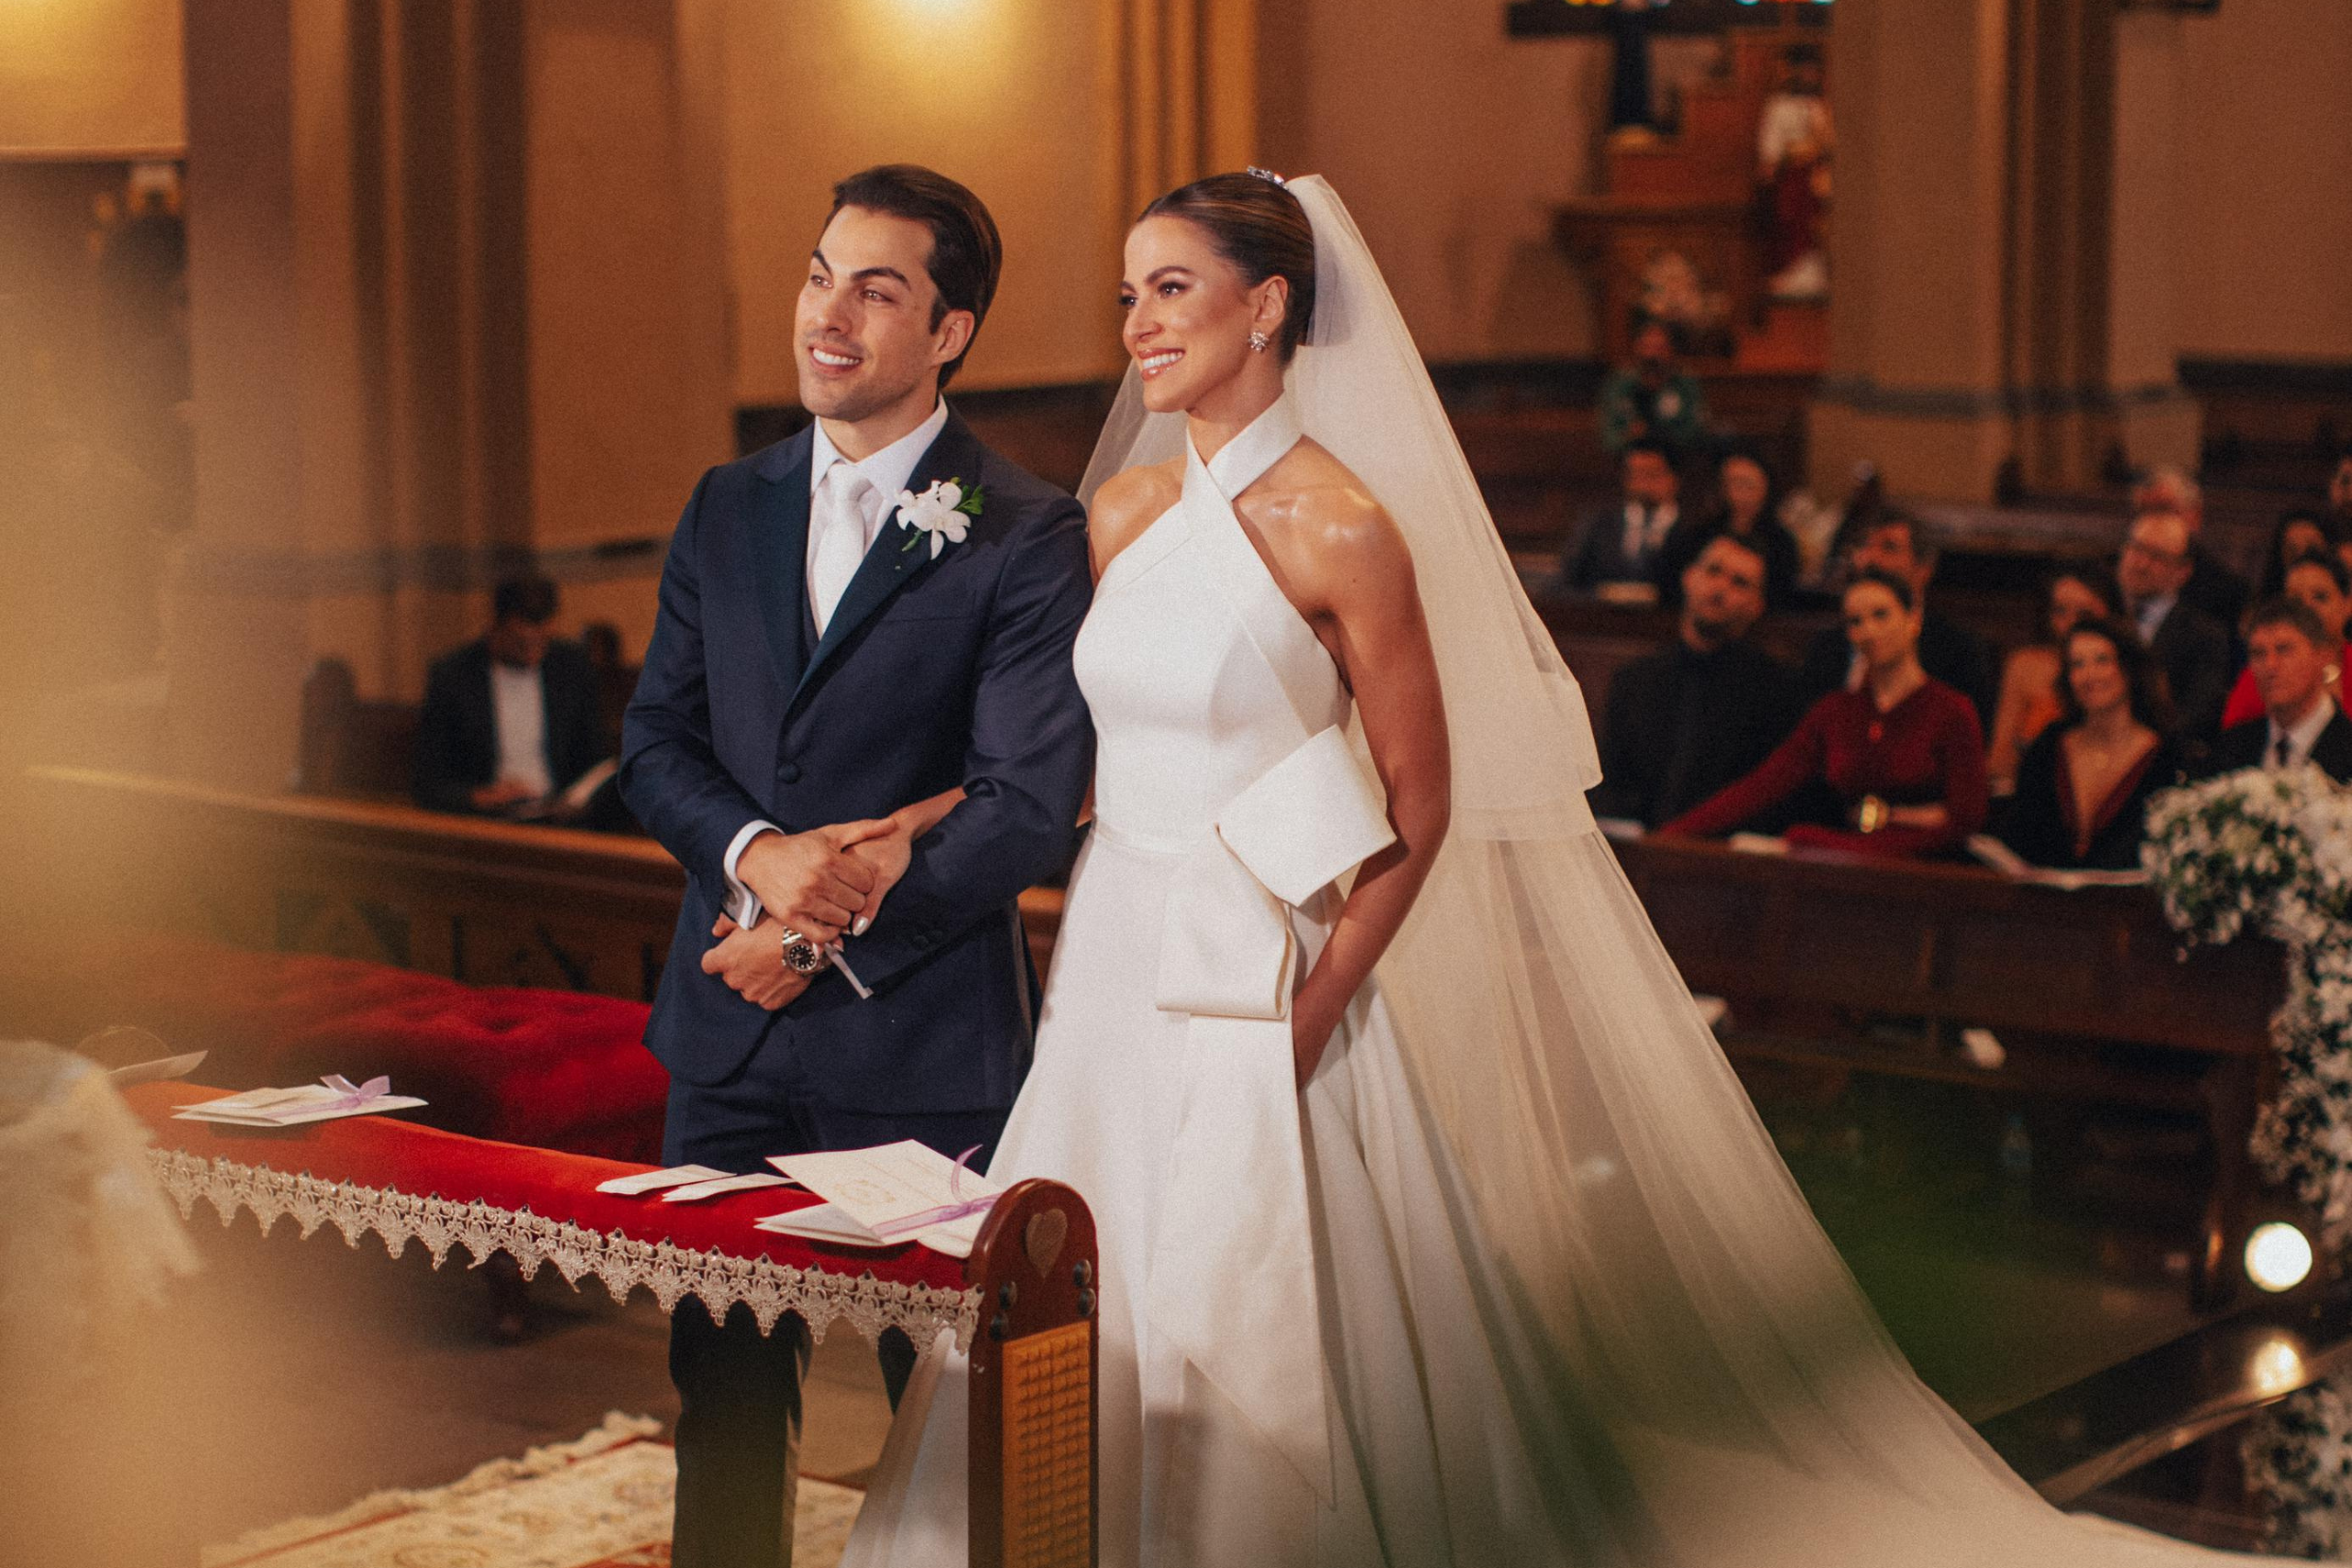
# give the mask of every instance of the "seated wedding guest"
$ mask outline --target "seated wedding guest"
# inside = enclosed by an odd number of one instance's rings
[[[2261,574],[2255,594],[2259,599],[2267,599],[2285,592],[2285,575],[2288,565],[2311,555],[2337,556],[2347,536],[2347,526],[2329,513],[2314,508],[2301,507],[2283,513],[2265,549]]]
[[[1679,516],[1679,477],[1664,446],[1645,436],[1625,446],[1622,457],[1622,501],[1589,513],[1562,552],[1562,582],[1569,590],[1592,593],[1612,585],[1639,585],[1654,596],[1657,590],[1661,548]]]
[[[1773,608],[1785,608],[1794,592],[1803,562],[1798,541],[1781,519],[1783,490],[1758,450],[1736,444],[1723,453],[1716,465],[1716,501],[1704,511],[1684,515],[1669,530],[1660,552],[1660,587],[1670,597],[1679,590],[1684,572],[1712,538],[1725,535],[1747,542],[1763,556],[1767,568],[1767,604]]]
[[[502,581],[493,592],[492,624],[486,635],[440,658],[431,668],[415,741],[412,786],[418,804],[445,811],[512,814],[556,795],[616,750],[600,722],[598,678],[587,655],[577,644],[554,638],[550,628],[560,603],[555,584],[543,577]]]
[[[2180,781],[2185,759],[2166,736],[2173,720],[2160,670],[2129,622],[2105,616],[2078,620],[2063,640],[2064,665],[2060,716],[2024,750],[2013,793],[1994,830],[2018,856],[2036,866],[2120,871],[2137,868],[2148,796]]]
[[[1856,520],[1849,539],[1846,564],[1851,576],[1875,570],[1896,577],[1908,585],[1913,604],[1922,606],[1936,567],[1937,549],[1921,521],[1899,510],[1882,507]],[[1970,630],[1924,609],[1917,653],[1926,673],[1966,696],[1982,726],[1995,710],[1996,664],[1986,642]],[[1842,633],[1833,628],[1821,634],[1808,648],[1802,670],[1802,687],[1809,696],[1856,687],[1862,677],[1863,660]]]
[[[1707,438],[1707,412],[1698,381],[1678,367],[1681,345],[1676,327],[1653,316],[1636,321],[1632,341],[1633,362],[1611,374],[1604,382],[1597,403],[1604,450],[1617,456],[1637,442],[1654,442],[1678,462],[1690,459]]]
[[[2342,693],[2352,688],[2352,645],[2346,642],[2347,622],[2352,622],[2352,576],[2337,554],[2317,551],[2291,563],[2282,575],[2283,596],[2305,604],[2318,618],[2324,632],[2337,647],[2335,689],[2340,702]],[[2250,662],[2240,673],[2224,707],[2221,725],[2225,730],[2261,716],[2265,705]]]
[[[1839,827],[1800,824],[1785,833],[1791,845],[1834,848],[1888,858],[1952,851],[1984,825],[1988,807],[1982,733],[1974,709],[1958,690],[1927,674],[1918,657],[1921,615],[1909,581],[1875,568],[1865,568],[1848,584],[1841,602],[1847,634],[1864,669],[1858,688],[1835,690],[1815,702],[1793,733],[1754,772],[1658,830],[1665,835],[1709,836],[1747,827],[1810,784],[1826,782],[1841,805]]]
[[[2194,751],[2208,743],[2218,729],[2232,675],[2230,637],[2223,626],[2188,602],[2184,592],[2194,567],[2187,523],[2175,512],[2153,511],[2141,513],[2132,523],[2117,562],[2116,575],[2127,613],[2165,672],[2183,742]]]
[[[2260,604],[2248,618],[2249,661],[2265,709],[2262,716],[2224,731],[2206,760],[2203,772],[2208,775],[2257,766],[2278,771],[2313,762],[2339,784],[2352,783],[2352,723],[2329,688],[2341,657],[2320,617],[2305,604],[2280,596]]]
[[[1649,828],[1681,814],[1755,768],[1787,734],[1795,718],[1793,674],[1747,637],[1765,608],[1767,561],[1749,540],[1725,534],[1708,542],[1683,574],[1683,605],[1674,645],[1621,667],[1610,682],[1599,740],[1603,777],[1588,797],[1597,816],[1634,819]]]
[[[2041,626],[2046,637],[2014,650],[2001,667],[2001,695],[1993,707],[1993,739],[1984,751],[1984,772],[1996,795],[2007,795],[2018,773],[2018,760],[2066,705],[2058,685],[2064,671],[2066,635],[2082,622],[2114,614],[2117,597],[2114,584],[2100,581],[2098,574],[2077,567],[2065,567],[2051,573],[2042,584]]]
[[[2132,493],[2134,514],[2149,512],[2169,512],[2180,517],[2188,529],[2190,571],[2180,591],[2182,599],[2212,618],[2227,631],[2237,626],[2248,601],[2248,586],[2244,577],[2226,565],[2201,540],[2205,516],[2200,487],[2180,468],[2167,466],[2156,468]]]
[[[2339,452],[2327,480],[2328,513],[2337,525],[2346,549],[2352,549],[2352,444],[2346,444]]]

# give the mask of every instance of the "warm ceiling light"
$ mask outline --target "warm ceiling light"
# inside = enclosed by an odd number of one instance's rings
[[[2245,1267],[2249,1279],[2258,1287],[2270,1292],[2285,1292],[2301,1284],[2310,1273],[2315,1259],[2312,1244],[2300,1229],[2287,1222],[2274,1221],[2258,1225],[2249,1235],[2245,1251]]]

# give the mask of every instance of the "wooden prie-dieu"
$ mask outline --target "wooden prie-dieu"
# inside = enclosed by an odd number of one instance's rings
[[[998,1200],[978,1236],[967,1274],[980,1292],[980,1325],[973,1337],[970,1359],[969,1558],[972,1568],[1081,1568],[1095,1562],[1097,1539],[1098,1254],[1091,1213],[1070,1189],[1034,1179],[1016,1184]]]
[[[266,1230],[289,1216],[304,1237],[325,1232],[350,1243],[373,1232],[396,1257],[415,1240],[439,1262],[460,1247],[478,1263],[497,1252],[512,1257],[526,1277],[550,1263],[570,1282],[594,1276],[619,1300],[643,1286],[668,1313],[692,1299],[718,1319],[741,1303],[767,1332],[788,1312],[820,1330],[842,1318],[870,1338],[895,1325],[926,1347],[944,1329],[970,1348],[969,1560],[975,1568],[1091,1568],[1096,1551],[1097,1243],[1092,1215],[1078,1192],[1055,1181],[1022,1180],[998,1199],[966,1260],[910,1243],[874,1252],[837,1247],[754,1228],[761,1215],[819,1201],[814,1194],[773,1189],[736,1192],[684,1206],[598,1192],[598,1184],[651,1168],[456,1134],[380,1115],[277,1129],[249,1129],[175,1119],[174,1111],[225,1092],[175,1082],[130,1087],[124,1097],[154,1136],[153,1168],[185,1215],[201,1200],[226,1224],[250,1211]]]

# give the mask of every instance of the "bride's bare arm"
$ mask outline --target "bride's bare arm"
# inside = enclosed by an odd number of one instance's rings
[[[1283,584],[1333,653],[1355,697],[1374,766],[1385,787],[1396,841],[1363,864],[1316,966],[1293,1001],[1293,1037],[1297,1082],[1303,1089],[1352,998],[1401,927],[1438,852],[1450,818],[1450,751],[1439,678],[1408,547],[1393,518],[1351,485],[1304,491],[1280,508],[1264,531]]]
[[[849,826],[841,847],[875,871],[875,882],[852,922],[851,934],[863,934],[879,910],[885,897],[908,870],[913,842],[936,827],[966,796],[960,785],[900,808],[888,818]]]

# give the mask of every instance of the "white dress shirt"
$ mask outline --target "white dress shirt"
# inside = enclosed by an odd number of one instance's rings
[[[1679,517],[1679,506],[1672,502],[1648,506],[1630,500],[1623,505],[1621,552],[1629,563],[1644,562],[1656,556]]]
[[[2323,691],[2309,715],[2290,728],[2282,729],[2275,717],[2269,719],[2262,766],[2272,771],[2299,768],[2308,761],[2317,740],[2337,711],[2335,702]],[[2282,740],[2286,746],[2283,761],[2279,755]]]
[[[544,694],[540,670],[537,667],[517,668],[494,658],[490,661],[497,748],[496,780],[517,780],[529,786],[535,797],[548,795],[555,787],[548,757]]]
[[[2177,591],[2143,599],[2132,613],[2143,640],[2152,646],[2162,626],[2178,601]]]
[[[920,461],[942,432],[949,412],[943,399],[925,421],[910,433],[863,459],[850,460],[831,441],[821,420],[813,424],[809,479],[811,505],[804,569],[812,621],[820,629],[828,625],[846,580],[820,582],[820,566],[829,539],[837,550],[842,546],[841,528],[858,528],[859,559],[870,549]],[[755,925],[763,911],[759,898],[737,878],[736,868],[745,849],[760,833],[783,831],[770,821],[755,818],[746,823],[734,837],[724,857],[723,872],[729,889],[726,912],[741,926]],[[853,513],[842,500],[847,489],[838,480],[828,488],[826,479],[837,465],[846,465],[880,500]],[[867,993],[842,960],[837,948],[833,962],[862,997]]]
[[[909,434],[860,460],[849,460],[831,441],[820,420],[813,426],[810,470],[811,510],[805,560],[811,612],[821,636],[846,581],[830,586],[826,603],[820,604],[820,563],[826,544],[846,527],[857,545],[856,557],[861,561],[894,510],[918,463],[943,430],[948,412],[943,399],[925,421]],[[825,482],[836,466],[844,466],[869,487],[867,505],[857,515],[849,514],[841,496],[845,488],[837,478],[830,491]]]

